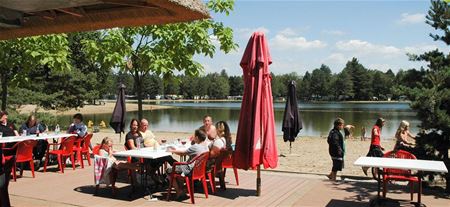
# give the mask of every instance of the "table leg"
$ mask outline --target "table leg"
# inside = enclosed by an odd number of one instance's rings
[[[418,196],[418,200],[419,206],[421,205],[421,201],[422,187],[422,176],[420,172],[418,174],[419,187]],[[412,182],[411,184],[413,184]]]
[[[380,170],[377,168],[375,168],[375,170],[377,173],[377,177],[378,177],[377,181],[378,185],[378,196],[377,194],[379,200],[380,198],[380,193],[381,185]]]

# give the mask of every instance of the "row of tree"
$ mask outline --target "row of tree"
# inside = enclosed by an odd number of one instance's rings
[[[377,70],[369,70],[359,63],[357,59],[355,58],[348,61],[344,69],[339,73],[333,74],[328,66],[324,65],[302,75],[295,72],[287,74],[278,75],[272,74],[272,91],[274,98],[278,98],[285,97],[287,93],[287,83],[292,80],[296,81],[298,98],[305,101],[316,100],[330,100],[334,101],[347,100],[386,100],[390,98],[397,99],[406,94],[400,88],[405,86],[410,87],[414,87],[416,82],[407,80],[416,80],[424,75],[424,70],[418,70],[414,69],[406,70],[400,70],[396,75],[390,70],[384,72]],[[146,98],[154,98],[158,95],[168,94],[173,95],[180,95],[186,99],[192,99],[196,97],[208,97],[212,99],[223,99],[229,96],[242,96],[244,84],[241,76],[229,76],[224,69],[219,73],[211,73],[206,75],[194,77],[183,75],[174,76],[165,78],[154,74],[149,74],[142,77],[143,84],[141,90]],[[117,82],[121,82],[130,87],[127,88],[127,94],[136,94],[136,89],[132,75],[125,73],[111,74],[111,81],[115,86]],[[110,87],[108,93],[110,97],[116,93],[116,88]]]

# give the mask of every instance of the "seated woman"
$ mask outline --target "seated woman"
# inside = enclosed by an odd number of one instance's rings
[[[173,147],[168,147],[168,152],[170,152],[174,153],[178,155],[188,155],[189,157],[188,162],[198,155],[208,151],[208,146],[205,141],[207,136],[205,131],[198,129],[195,132],[193,140],[195,144],[186,149],[176,149]],[[175,169],[169,168],[167,170],[167,174],[171,174],[174,169],[176,173],[184,174],[185,175],[189,175],[192,170],[194,166],[193,164],[189,165],[177,165]],[[186,193],[182,187],[181,188],[182,185],[181,180],[177,180],[174,182],[174,186],[176,191],[177,199],[186,197]]]
[[[408,141],[408,137],[409,138],[415,139],[415,137],[409,130],[409,122],[402,120],[396,132],[395,136],[396,140],[396,144],[395,145],[394,150],[402,150],[407,151],[413,153],[413,143]]]
[[[142,135],[139,131],[140,124],[138,120],[136,119],[132,119],[130,123],[130,131],[126,134],[125,143],[125,147],[127,150],[136,149],[143,147],[144,147],[144,144]]]
[[[136,163],[128,163],[127,161],[121,160],[117,160],[113,155],[113,141],[110,137],[106,137],[102,140],[100,148],[99,153],[100,156],[109,158],[107,167],[106,172],[109,176],[111,184],[113,188],[113,193],[115,190],[115,184],[117,177],[118,171],[123,170],[131,170],[132,174],[131,176],[132,180],[132,184],[136,183],[136,171],[139,167],[140,166]]]
[[[215,124],[215,126],[217,137],[213,142],[211,147],[210,148],[210,157],[217,157],[221,150],[225,149],[226,151],[230,153],[233,151],[231,146],[232,142],[230,130],[228,124],[224,121],[220,121]]]

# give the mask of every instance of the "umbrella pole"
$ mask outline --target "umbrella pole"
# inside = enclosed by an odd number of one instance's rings
[[[257,187],[256,192],[256,196],[260,196],[261,194],[261,184],[260,169],[260,165],[258,165],[257,168],[257,177],[256,181]]]

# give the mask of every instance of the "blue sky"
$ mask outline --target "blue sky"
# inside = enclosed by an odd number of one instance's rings
[[[406,1],[398,0],[377,0],[343,1],[339,0],[317,1],[296,0],[286,1],[237,0],[233,12],[228,16],[211,14],[216,21],[220,21],[234,30],[235,42],[240,45],[239,50],[226,54],[220,51],[213,58],[195,57],[203,65],[206,73],[219,71],[225,68],[230,75],[242,75],[239,63],[251,33],[255,31],[264,31],[269,42],[269,47],[273,61],[270,70],[276,74],[282,74],[296,72],[301,75],[318,67],[322,64],[328,65],[334,73],[338,73],[345,67],[345,63],[353,57],[357,57],[366,68],[384,71],[391,69],[395,72],[401,69],[417,68],[426,64],[409,61],[406,55],[408,52],[417,54],[437,48],[449,52],[449,48],[443,43],[434,41],[427,35],[434,30],[425,21],[425,16],[431,3],[427,0]]]

